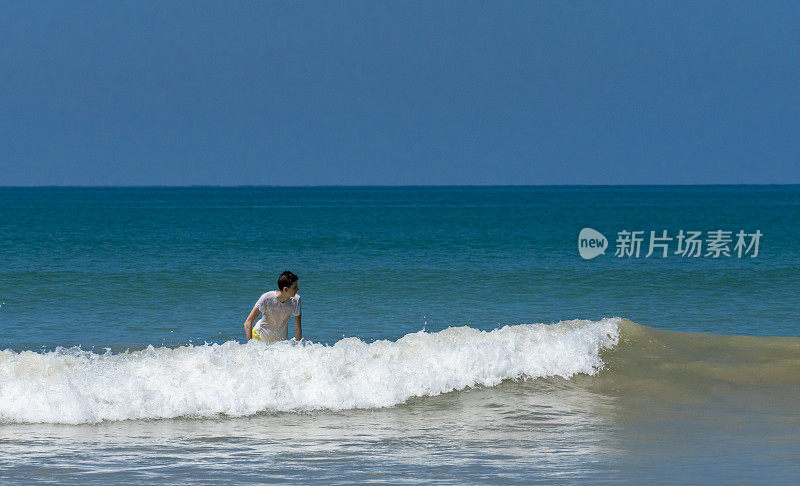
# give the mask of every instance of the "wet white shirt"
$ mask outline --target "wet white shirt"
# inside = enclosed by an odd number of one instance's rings
[[[265,293],[260,297],[256,304],[262,314],[260,319],[256,324],[253,329],[262,341],[269,343],[287,339],[288,335],[288,322],[291,315],[301,315],[301,300],[298,294],[282,303],[277,299],[277,291],[273,290]]]

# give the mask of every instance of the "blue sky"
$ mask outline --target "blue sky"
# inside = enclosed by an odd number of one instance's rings
[[[800,183],[800,2],[405,2],[52,2],[0,2],[0,185],[311,185]]]

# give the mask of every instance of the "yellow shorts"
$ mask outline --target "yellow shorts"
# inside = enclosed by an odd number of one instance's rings
[[[255,339],[263,342],[263,341],[259,335],[255,330],[256,329],[252,329],[251,333],[252,339]]]

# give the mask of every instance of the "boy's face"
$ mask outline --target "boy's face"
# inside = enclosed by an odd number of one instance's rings
[[[297,282],[293,282],[293,283],[290,287],[286,287],[284,291],[285,291],[288,296],[290,298],[296,295],[299,290],[299,287]]]

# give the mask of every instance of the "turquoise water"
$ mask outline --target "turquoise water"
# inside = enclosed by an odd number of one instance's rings
[[[800,437],[798,414],[800,349],[795,339],[768,336],[800,336],[800,228],[800,186],[472,187],[0,188],[0,437],[9,452],[0,454],[0,477],[24,482],[34,478],[58,481],[261,480],[260,470],[277,480],[380,481],[413,477],[421,481],[488,480],[659,478],[657,471],[671,463],[680,482],[704,475],[727,480],[767,481],[797,477]],[[275,288],[278,274],[288,268],[300,276],[304,343],[261,348],[244,342],[242,323],[261,293]],[[758,255],[686,258],[678,255],[644,257],[650,230],[676,237],[679,231],[761,231]],[[578,253],[578,232],[587,226],[604,234],[611,246],[604,255],[585,261]],[[614,256],[617,234],[624,229],[646,232],[640,258]],[[721,335],[700,348],[692,332],[756,336],[737,349]],[[646,347],[661,339],[670,352],[663,355]],[[169,474],[148,476],[147,467],[173,468]],[[17,461],[28,450],[36,452],[33,466]],[[153,444],[167,448],[161,456],[147,451]],[[621,324],[615,315],[646,327]],[[237,473],[219,463],[236,463]],[[680,332],[662,339],[661,331]],[[97,452],[85,451],[96,440]]]
[[[29,349],[71,346],[124,348],[244,339],[241,324],[260,294],[275,287],[278,273],[287,268],[300,275],[308,340],[331,343],[345,336],[394,339],[419,329],[436,330],[460,324],[487,330],[499,325],[619,316],[662,329],[762,335],[799,335],[800,241],[800,186],[692,186],[688,187],[495,187],[343,188],[0,188],[0,320],[3,348]],[[725,230],[763,233],[757,258],[615,258],[612,251],[617,232],[623,230]],[[591,261],[579,258],[576,236],[583,226],[597,229],[609,238],[612,250]]]

